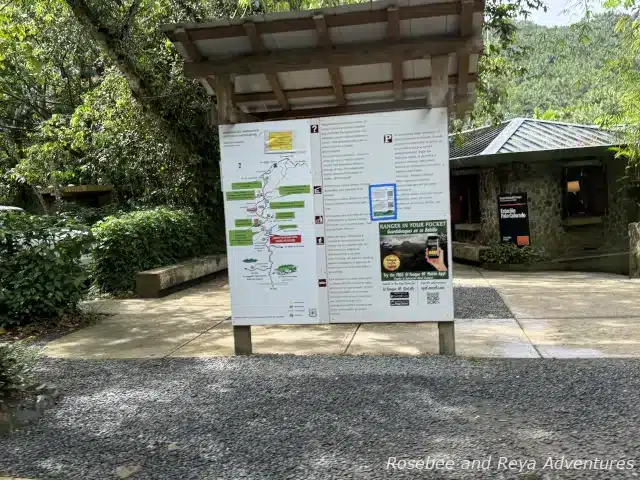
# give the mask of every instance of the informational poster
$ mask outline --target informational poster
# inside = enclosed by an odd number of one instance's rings
[[[315,119],[220,126],[221,157],[233,323],[237,325],[383,322],[420,322],[453,320],[451,265],[447,109],[427,109]]]
[[[526,193],[516,193],[512,194],[498,194],[499,223],[501,240],[502,243],[511,243],[521,247],[530,245],[530,231],[527,195]]]

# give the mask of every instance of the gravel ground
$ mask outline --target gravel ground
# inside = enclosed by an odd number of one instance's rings
[[[454,318],[512,318],[513,315],[496,290],[490,287],[472,287],[454,286]]]
[[[422,478],[453,479],[502,478],[530,479],[597,478],[635,478],[640,472],[640,446],[637,427],[640,423],[640,362],[631,360],[468,360],[440,357],[322,357],[256,356],[248,358],[188,359],[135,361],[81,361],[43,360],[42,370],[66,392],[66,397],[37,424],[0,440],[0,472],[33,478],[96,479],[115,478],[118,467],[138,468],[135,479],[241,479]],[[541,469],[549,455],[554,461],[584,459],[636,461],[637,467],[630,470],[566,470]],[[400,460],[433,458],[453,461],[452,470],[395,470],[386,468],[390,456]],[[535,468],[518,470],[499,469],[499,456],[515,461],[536,460]],[[491,455],[490,470],[463,470],[463,459],[487,461]]]

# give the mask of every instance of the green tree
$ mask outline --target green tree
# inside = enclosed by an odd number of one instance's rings
[[[87,39],[81,27],[63,4],[39,2],[6,2],[0,9],[0,202],[26,200],[30,193],[29,185],[15,181],[11,174],[12,170],[22,159],[24,146],[29,144],[29,135],[40,123],[48,120],[56,113],[69,114],[80,101],[83,94],[94,86],[94,74],[99,53]]]
[[[640,206],[640,72],[638,68],[638,58],[640,58],[640,3],[635,0],[609,0],[604,4],[610,8],[614,9],[622,7],[630,13],[620,16],[616,26],[616,32],[621,38],[621,47],[617,54],[610,63],[609,69],[615,78],[619,89],[617,96],[620,107],[618,112],[604,116],[599,120],[602,125],[609,128],[617,128],[621,130],[624,140],[624,146],[615,149],[618,156],[628,159],[624,184],[635,200],[636,205]]]
[[[609,68],[609,62],[619,54],[621,47],[619,36],[614,29],[620,15],[610,13],[588,17],[575,25],[567,26],[546,27],[527,22],[519,22],[512,43],[495,56],[489,55],[484,59],[485,63],[495,65],[496,69],[487,69],[481,76],[481,82],[490,84],[498,93],[489,98],[493,111],[494,118],[510,118],[521,116],[579,123],[593,123],[600,117],[617,113],[620,109],[617,94],[619,88],[616,73]],[[477,117],[477,123],[483,124],[493,120],[484,110]],[[482,109],[484,98],[480,98],[475,113]]]

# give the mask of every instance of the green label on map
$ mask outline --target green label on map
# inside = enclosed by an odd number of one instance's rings
[[[280,186],[278,189],[280,195],[282,196],[286,195],[299,194],[309,194],[311,191],[311,185],[291,185],[289,186]]]
[[[286,229],[296,229],[297,227],[297,225],[291,224],[287,224],[285,225],[279,225],[279,229],[283,230]]]
[[[269,206],[273,209],[279,209],[300,208],[304,208],[304,201],[292,201],[288,202],[271,202]]]
[[[238,227],[250,227],[254,224],[253,223],[251,219],[239,219],[235,220],[235,226]]]
[[[276,217],[275,217],[277,220],[282,219],[294,219],[295,217],[295,212],[276,212]]]
[[[229,242],[230,246],[252,246],[254,233],[251,229],[241,230],[229,230]]]
[[[232,183],[232,190],[258,189],[262,188],[262,181],[252,181],[250,182],[236,182]]]
[[[227,192],[226,196],[228,201],[239,200],[251,200],[255,199],[255,192],[252,190],[239,190],[235,191]]]

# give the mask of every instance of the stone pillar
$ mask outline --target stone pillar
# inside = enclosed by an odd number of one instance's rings
[[[629,239],[629,278],[640,278],[640,223],[631,223],[628,225]]]
[[[497,196],[500,190],[497,175],[495,169],[482,169],[478,177],[479,184],[479,198],[481,218],[481,229],[479,237],[480,244],[488,245],[494,242],[498,242],[500,237],[497,200]]]

